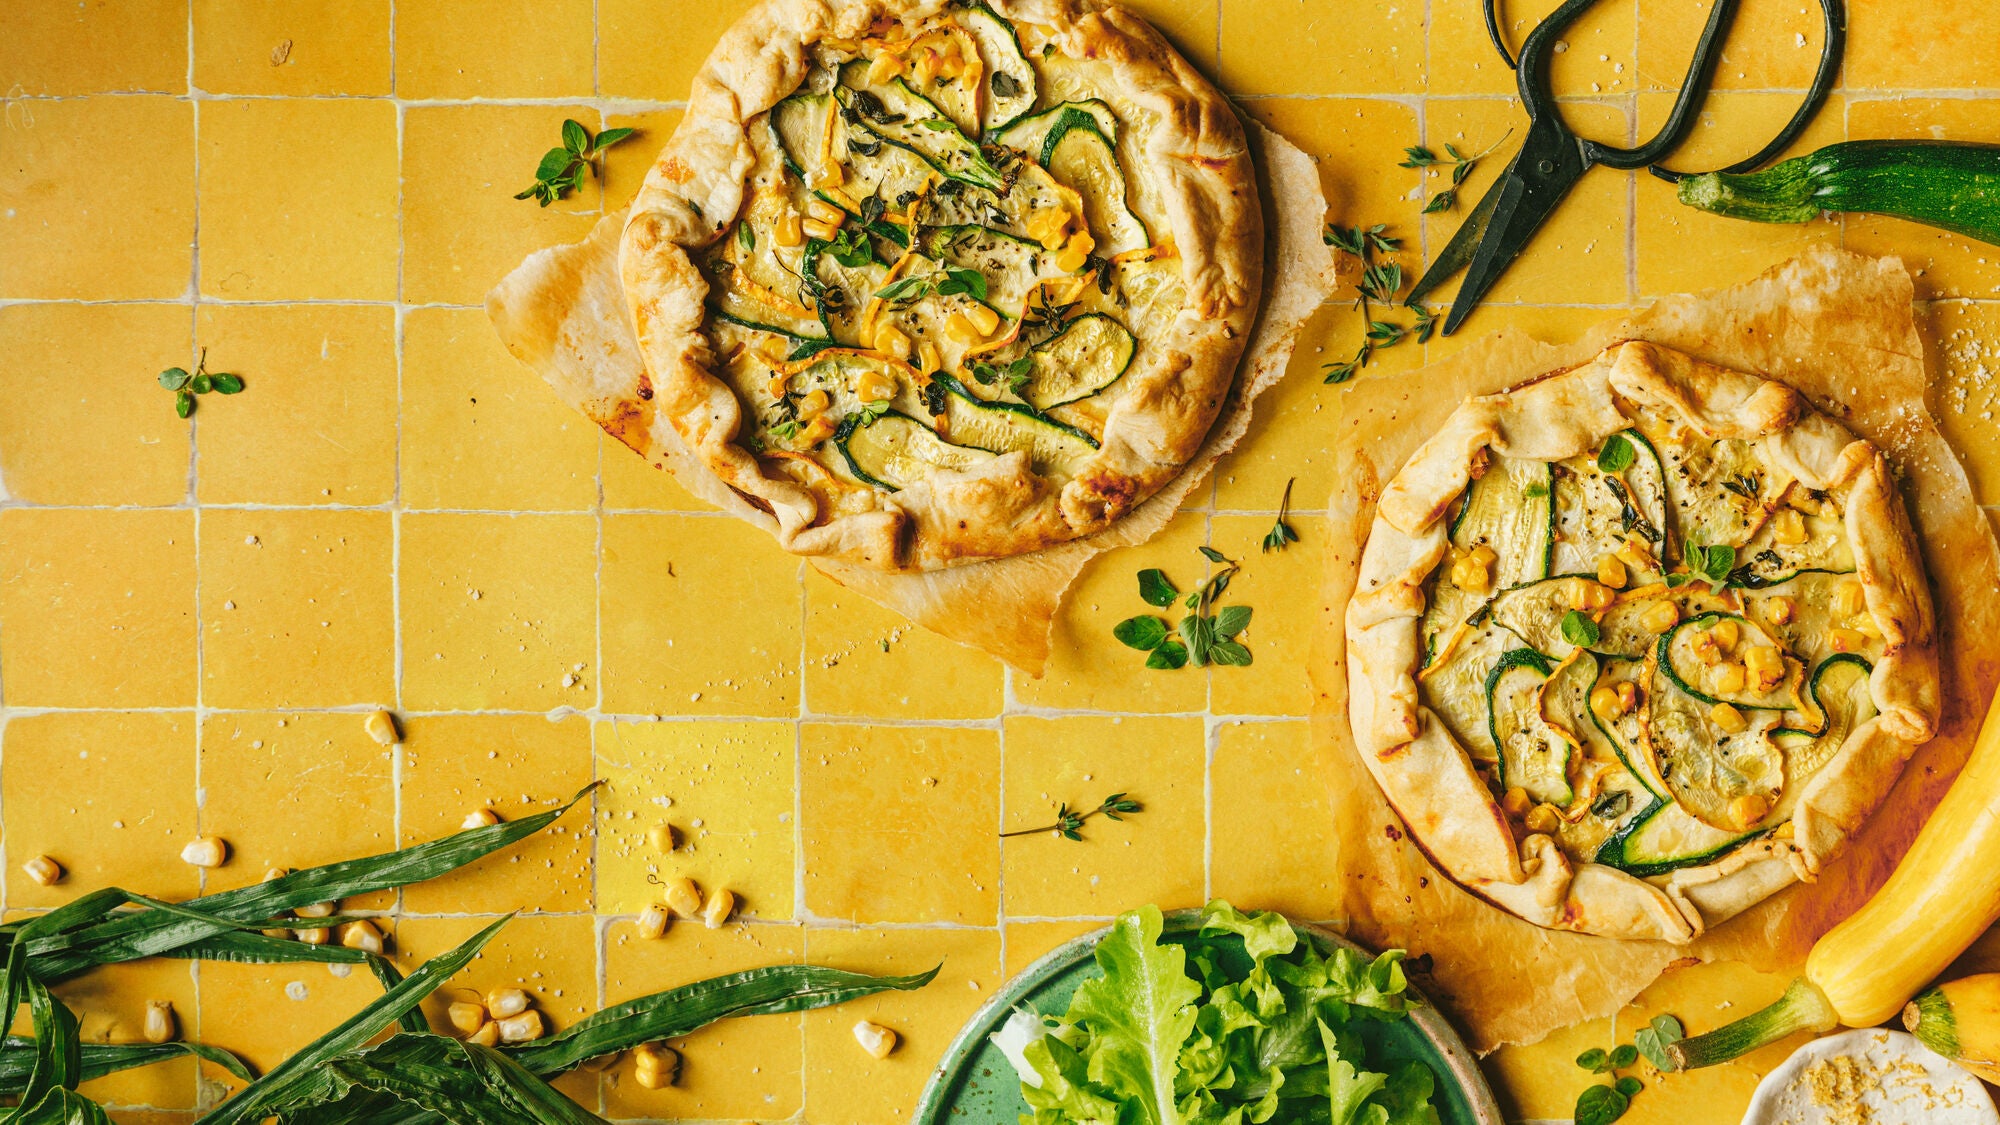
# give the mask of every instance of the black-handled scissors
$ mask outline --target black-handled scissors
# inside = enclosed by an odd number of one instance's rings
[[[1647,166],[1655,175],[1676,182],[1686,174],[1662,167],[1659,162],[1681,144],[1694,124],[1739,0],[1715,0],[1682,86],[1664,125],[1650,141],[1627,149],[1576,136],[1563,119],[1550,82],[1550,66],[1559,37],[1595,0],[1568,0],[1531,30],[1515,63],[1500,33],[1495,0],[1483,0],[1487,30],[1504,61],[1517,70],[1518,89],[1530,119],[1525,142],[1503,175],[1489,189],[1405,300],[1413,304],[1462,269],[1468,271],[1441,329],[1447,335],[1456,330],[1581,177],[1595,165],[1627,170]],[[1837,78],[1844,46],[1845,22],[1844,0],[1819,0],[1826,22],[1819,68],[1806,98],[1782,131],[1759,152],[1722,170],[1735,174],[1756,169],[1787,148],[1813,117]]]

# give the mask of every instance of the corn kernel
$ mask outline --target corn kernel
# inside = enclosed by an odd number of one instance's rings
[[[1848,653],[1861,651],[1866,643],[1866,636],[1858,630],[1845,628],[1833,628],[1828,631],[1827,640],[1829,647],[1837,652]]]
[[[1778,838],[1788,840],[1793,839],[1795,835],[1794,822],[1787,820],[1776,829],[1773,834]]]
[[[497,1029],[499,1040],[504,1043],[515,1043],[528,1042],[542,1037],[545,1030],[541,1013],[531,1009],[508,1018],[495,1020],[493,1024]]]
[[[1637,703],[1637,689],[1635,684],[1629,681],[1617,683],[1616,690],[1620,706],[1624,712],[1629,712]]]
[[[1740,622],[1732,618],[1724,618],[1713,625],[1710,632],[1718,644],[1726,651],[1734,648],[1741,638]]]
[[[917,366],[920,372],[927,376],[937,371],[942,365],[942,358],[936,346],[930,340],[924,340],[917,346]]]
[[[1603,610],[1608,608],[1616,601],[1616,592],[1613,587],[1601,583],[1586,581],[1583,585],[1584,608],[1590,610]]]
[[[993,309],[983,304],[974,304],[966,314],[974,327],[981,336],[990,336],[998,326],[999,314]]]
[[[910,357],[912,342],[908,336],[892,324],[885,323],[877,328],[874,335],[875,349],[898,359],[906,360]]]
[[[1747,681],[1747,674],[1743,665],[1731,663],[1717,665],[1712,674],[1712,683],[1715,691],[1719,693],[1734,694],[1742,691]]]
[[[1872,614],[1864,613],[1856,617],[1853,622],[1853,628],[1870,639],[1881,640],[1883,635]]]
[[[300,918],[323,918],[331,916],[337,912],[338,900],[321,903],[304,905],[294,909],[293,914]]]
[[[813,171],[808,180],[809,186],[817,190],[827,190],[839,187],[844,183],[845,177],[844,171],[838,164],[830,162],[821,165]]]
[[[877,372],[870,370],[863,372],[857,381],[856,394],[862,402],[875,402],[893,398],[895,391],[895,385],[893,381]]]
[[[812,238],[824,241],[829,241],[836,237],[837,231],[833,225],[814,218],[807,218],[801,221],[801,229],[804,234]]]
[[[877,1060],[886,1059],[898,1046],[898,1034],[893,1030],[863,1019],[853,1026],[853,1035],[864,1051]]]
[[[1078,229],[1069,237],[1068,246],[1078,250],[1087,255],[1095,249],[1095,242],[1094,238],[1087,229]]]
[[[1642,614],[1641,623],[1646,629],[1655,634],[1665,633],[1678,623],[1680,616],[1678,606],[1672,601],[1664,598],[1657,601]]]
[[[1720,662],[1722,658],[1722,650],[1712,631],[1700,631],[1691,636],[1691,645],[1696,655],[1703,663],[1711,666]]]
[[[500,822],[500,817],[489,808],[482,807],[469,812],[461,822],[461,830],[467,830],[496,825]]]
[[[364,729],[373,740],[382,745],[393,745],[400,741],[399,732],[393,716],[387,710],[378,710],[368,715],[364,721]]]
[[[516,1016],[530,1007],[530,999],[527,993],[519,988],[503,988],[489,991],[484,1004],[489,1012],[496,1020]]]
[[[1737,797],[1731,801],[1729,808],[1731,818],[1740,829],[1749,829],[1761,822],[1770,813],[1770,801],[1760,794],[1745,794]]]
[[[1452,584],[1462,590],[1475,594],[1487,592],[1491,585],[1491,576],[1486,566],[1480,564],[1475,556],[1468,555],[1453,564],[1450,574]]]
[[[972,344],[981,341],[982,334],[967,315],[955,312],[946,320],[946,332],[953,340],[966,344]]]
[[[490,1047],[498,1045],[500,1039],[500,1028],[497,1022],[489,1021],[466,1037],[466,1042]]]
[[[831,399],[826,391],[822,389],[817,389],[799,398],[797,407],[801,416],[810,418],[824,413],[830,405]]]
[[[487,1011],[481,1003],[467,1001],[458,1001],[450,1004],[447,1010],[448,1019],[453,1028],[465,1035],[471,1035],[487,1022]]]
[[[901,74],[905,68],[900,54],[883,53],[872,60],[866,73],[866,81],[872,85],[882,85]]]
[[[184,862],[194,866],[205,868],[214,868],[222,866],[228,858],[228,844],[220,838],[211,836],[191,841],[182,848],[181,858]]]
[[[705,927],[711,929],[720,928],[735,910],[737,900],[732,892],[725,888],[717,888],[709,896],[702,910],[702,916]]]
[[[832,435],[837,427],[837,423],[830,414],[821,414],[811,420],[805,428],[798,433],[797,446],[810,448],[819,444]]]
[[[1553,833],[1560,827],[1561,819],[1559,812],[1552,805],[1544,803],[1535,806],[1527,815],[1524,821],[1525,827],[1532,832],[1547,834]]]
[[[1781,625],[1788,624],[1794,619],[1796,611],[1796,603],[1792,597],[1780,595],[1772,597],[1767,604],[1767,611],[1772,622]]]
[[[1613,589],[1623,589],[1628,581],[1627,566],[1614,554],[1604,556],[1599,559],[1596,570],[1597,581],[1603,586]]]
[[[296,939],[301,943],[314,946],[328,944],[331,939],[331,932],[329,927],[301,928],[295,931]]]
[[[911,70],[920,83],[929,83],[937,76],[940,59],[937,52],[929,48],[922,48],[919,52]]]
[[[1526,793],[1525,788],[1514,787],[1507,790],[1501,798],[1501,804],[1504,811],[1516,819],[1524,818],[1533,807],[1533,802]]]
[[[677,830],[670,824],[662,823],[651,827],[647,833],[647,840],[650,847],[662,853],[671,852],[677,846],[678,838]]]
[[[350,923],[342,928],[340,944],[346,948],[363,950],[378,955],[385,949],[382,935],[372,922],[362,919]]]
[[[664,888],[666,906],[677,916],[684,919],[693,919],[701,913],[703,898],[698,886],[691,878],[678,877],[667,882]]]
[[[1491,566],[1497,559],[1497,554],[1489,545],[1482,543],[1476,545],[1468,551],[1469,556],[1476,560],[1481,566]]]
[[[1055,266],[1061,273],[1074,273],[1082,269],[1088,256],[1088,252],[1079,248],[1072,242],[1060,249],[1055,258]]]
[[[680,1065],[680,1055],[667,1045],[648,1043],[634,1049],[634,1077],[640,1086],[647,1089],[659,1089],[673,1086],[677,1083]]]
[[[33,882],[41,886],[51,886],[61,881],[64,876],[64,870],[61,865],[48,856],[39,855],[23,864],[23,870]]]
[[[1618,692],[1610,685],[1597,686],[1590,694],[1589,701],[1592,712],[1605,720],[1614,720],[1624,715],[1627,709],[1620,701]]]
[[[174,1040],[178,1037],[176,1020],[172,1002],[166,1000],[150,1000],[147,1005],[143,1026],[143,1037],[148,1043],[163,1044]]]
[[[804,236],[801,217],[795,212],[788,210],[774,223],[772,230],[773,241],[780,247],[795,247],[803,244]]]
[[[1043,207],[1033,210],[1023,225],[1026,233],[1049,249],[1062,244],[1062,233],[1068,222],[1068,214],[1063,208]],[[1054,246],[1050,245],[1051,236],[1055,239]]]
[[[663,936],[668,928],[670,919],[668,912],[657,904],[649,904],[640,913],[636,922],[636,933],[639,938],[647,940],[654,940]]]
[[[1833,600],[1835,613],[1843,617],[1851,617],[1857,615],[1866,609],[1865,591],[1859,581],[1850,579],[1840,582],[1836,587]]]
[[[815,198],[807,201],[806,208],[807,215],[837,229],[847,218],[846,212],[834,204],[822,199]]]
[[[1772,536],[1774,542],[1784,545],[1798,545],[1807,542],[1807,533],[1803,518],[1799,512],[1790,508],[1784,508],[1774,513],[1771,520]]]
[[[1709,710],[1709,719],[1719,728],[1728,733],[1735,734],[1747,729],[1747,720],[1740,710],[1728,703],[1717,703]]]

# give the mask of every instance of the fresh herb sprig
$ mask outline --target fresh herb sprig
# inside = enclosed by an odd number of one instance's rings
[[[1128,647],[1149,653],[1144,666],[1164,670],[1178,669],[1191,662],[1198,668],[1208,665],[1245,666],[1252,664],[1252,652],[1236,638],[1250,624],[1252,608],[1240,605],[1213,608],[1241,566],[1210,546],[1197,548],[1210,562],[1221,566],[1191,593],[1183,595],[1163,571],[1153,567],[1138,573],[1139,596],[1150,605],[1168,609],[1179,599],[1190,612],[1178,621],[1178,637],[1169,622],[1151,614],[1141,614],[1117,623],[1113,630],[1114,637]]]
[[[933,292],[941,296],[964,294],[978,301],[984,301],[988,292],[988,281],[979,271],[967,268],[945,267],[942,280],[935,275],[902,278],[873,293],[875,298],[894,303],[909,303]]]
[[[188,418],[196,408],[196,396],[212,392],[225,395],[236,395],[246,387],[240,375],[229,373],[210,373],[205,368],[206,349],[202,349],[194,373],[180,367],[174,367],[161,371],[157,378],[161,386],[175,393],[175,411],[180,418]]]
[[[1476,154],[1468,156],[1452,144],[1445,144],[1446,158],[1440,158],[1431,148],[1420,145],[1405,148],[1406,159],[1398,164],[1399,167],[1421,169],[1444,165],[1451,166],[1451,186],[1433,195],[1421,213],[1432,214],[1449,210],[1456,205],[1458,188],[1471,173],[1481,159],[1495,151],[1511,134],[1511,129],[1500,141]]]
[[[1712,587],[1719,588],[1728,581],[1736,564],[1736,552],[1734,547],[1724,544],[1704,545],[1689,542],[1684,546],[1683,559],[1692,574],[1668,575],[1669,586],[1677,586],[1696,578],[1705,579]]]
[[[585,177],[592,173],[593,161],[607,148],[633,135],[637,130],[633,128],[607,129],[593,137],[583,125],[572,119],[565,119],[561,129],[562,144],[547,151],[537,167],[535,183],[514,197],[518,200],[535,199],[544,208],[580,187]]]
[[[1262,540],[1262,551],[1269,552],[1274,550],[1283,551],[1290,543],[1299,541],[1299,536],[1287,521],[1292,490],[1296,479],[1291,477],[1287,482],[1281,498],[1280,508],[1273,527]]]
[[[1674,1016],[1662,1014],[1654,1017],[1647,1026],[1636,1033],[1632,1044],[1621,1044],[1609,1051],[1595,1047],[1582,1053],[1575,1060],[1577,1066],[1594,1074],[1608,1076],[1609,1080],[1585,1088],[1579,1096],[1574,1111],[1574,1125],[1609,1125],[1626,1114],[1632,1100],[1644,1089],[1644,1084],[1637,1076],[1617,1074],[1634,1066],[1643,1055],[1660,1072],[1675,1069],[1666,1051],[1667,1046],[1683,1037],[1682,1025]]]
[[[1093,816],[1103,815],[1113,820],[1124,820],[1124,815],[1142,811],[1142,806],[1122,791],[1106,797],[1094,810],[1072,810],[1066,802],[1059,804],[1056,823],[1001,833],[1000,838],[1010,838],[1050,832],[1065,839],[1079,842],[1082,838],[1078,829]]]
[[[1032,357],[1024,355],[1001,367],[973,360],[969,366],[975,379],[983,385],[1002,384],[1008,392],[1020,397],[1022,389],[1032,376]]]
[[[1326,384],[1347,382],[1371,361],[1374,353],[1412,336],[1419,344],[1428,342],[1434,331],[1435,315],[1422,304],[1409,304],[1414,319],[1410,325],[1378,318],[1373,306],[1392,306],[1404,285],[1404,270],[1399,262],[1377,260],[1376,254],[1389,255],[1401,250],[1401,239],[1389,234],[1387,224],[1348,228],[1329,223],[1322,237],[1326,243],[1362,259],[1363,275],[1357,286],[1357,304],[1366,325],[1364,341],[1350,360],[1324,365]]]

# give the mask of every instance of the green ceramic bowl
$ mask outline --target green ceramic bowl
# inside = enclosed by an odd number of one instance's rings
[[[1077,937],[1043,957],[1010,982],[972,1017],[950,1046],[921,1096],[915,1119],[918,1125],[1017,1125],[1019,1115],[1029,1112],[1012,1066],[988,1038],[1019,1005],[1047,1013],[1063,1012],[1080,983],[1098,975],[1093,951],[1106,930]],[[1437,1078],[1433,1101],[1445,1125],[1502,1125],[1502,1114],[1471,1053],[1436,1008],[1426,1003],[1401,1021],[1358,1023],[1372,1063],[1379,1065],[1413,1059],[1424,1061]],[[1199,911],[1187,910],[1166,914],[1163,941],[1191,938],[1199,924]],[[1338,946],[1365,952],[1336,933],[1294,921],[1294,928],[1324,953]]]

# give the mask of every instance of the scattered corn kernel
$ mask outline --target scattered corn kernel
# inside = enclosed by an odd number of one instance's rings
[[[1489,566],[1497,560],[1497,553],[1488,545],[1482,543],[1476,545],[1467,553],[1482,566]]]
[[[669,913],[657,904],[649,904],[640,913],[635,924],[637,936],[646,940],[654,940],[662,937],[668,928],[670,917]]]
[[[1709,718],[1717,727],[1728,733],[1739,733],[1748,728],[1747,720],[1740,710],[1728,703],[1717,703],[1709,710]]]
[[[329,943],[331,938],[331,931],[329,927],[298,928],[295,932],[295,937],[299,942],[309,945],[324,945]]]
[[[825,200],[815,198],[808,201],[806,205],[807,215],[835,228],[841,226],[847,218],[846,212],[836,205]]]
[[[1794,838],[1795,834],[1795,829],[1792,821],[1787,820],[1776,829],[1774,834],[1777,838],[1789,840]]]
[[[1796,608],[1796,603],[1792,597],[1780,595],[1772,597],[1767,604],[1767,611],[1772,622],[1781,625],[1790,623],[1795,618]]]
[[[214,868],[222,866],[228,858],[228,845],[221,838],[211,836],[197,839],[185,845],[181,853],[181,859],[188,864],[205,868]]]
[[[293,914],[300,918],[323,918],[331,916],[338,910],[338,900],[321,903],[304,905],[294,909]]]
[[[1732,663],[1724,663],[1713,669],[1712,680],[1715,692],[1734,694],[1742,691],[1747,681],[1747,674],[1743,665]]]
[[[1547,834],[1555,832],[1561,825],[1560,813],[1552,805],[1544,803],[1537,805],[1529,811],[1524,821],[1525,827],[1532,832]]]
[[[837,231],[836,226],[814,218],[806,218],[801,221],[801,232],[811,238],[829,242],[836,237]]]
[[[677,1084],[681,1060],[677,1052],[664,1044],[649,1043],[641,1045],[633,1050],[635,1080],[645,1089],[660,1089]]]
[[[364,721],[364,729],[373,740],[382,745],[394,745],[400,741],[399,731],[392,715],[387,710],[378,710],[369,714]]]
[[[1637,704],[1637,689],[1635,684],[1629,681],[1617,683],[1616,691],[1621,708],[1627,713]]]
[[[347,948],[364,950],[374,954],[381,954],[384,949],[383,936],[373,923],[364,918],[347,924],[342,929],[340,944]]]
[[[829,162],[818,167],[809,178],[809,185],[816,190],[827,190],[839,187],[844,183],[845,177],[844,172],[838,164]]]
[[[974,327],[981,336],[990,336],[998,326],[999,314],[993,309],[983,304],[973,304],[966,314]]]
[[[653,826],[647,833],[647,840],[650,847],[662,853],[671,852],[677,846],[678,840],[677,830],[670,824],[663,823]]]
[[[795,212],[787,210],[774,224],[772,230],[773,241],[780,247],[795,247],[803,244],[804,236],[801,217]]]
[[[482,807],[469,812],[461,822],[461,829],[472,829],[495,825],[501,822],[499,816],[489,808]]]
[[[895,1050],[898,1044],[898,1036],[896,1031],[863,1019],[853,1026],[853,1034],[859,1044],[869,1055],[878,1060],[885,1059]]]
[[[1785,508],[1777,511],[1771,518],[1772,537],[1774,542],[1784,545],[1798,545],[1807,542],[1807,532],[1802,515],[1792,508]]]
[[[908,359],[911,349],[911,339],[892,324],[884,323],[876,329],[873,340],[876,350],[900,359]]]
[[[1850,579],[1837,584],[1833,599],[1835,614],[1844,617],[1851,617],[1857,615],[1867,609],[1864,589],[1859,581]]]
[[[147,1004],[142,1033],[145,1040],[153,1044],[163,1044],[178,1039],[177,1023],[171,1000],[150,1000]]]
[[[895,392],[895,383],[887,377],[873,370],[868,370],[863,372],[857,381],[856,394],[862,402],[872,402],[886,400],[892,398]]]
[[[666,906],[677,916],[686,919],[692,919],[700,915],[703,905],[703,897],[697,884],[692,879],[682,876],[668,881],[663,889]]]
[[[837,427],[837,421],[829,414],[821,414],[813,419],[797,436],[796,447],[814,447],[832,435]]]
[[[1627,566],[1614,554],[1607,554],[1599,559],[1596,570],[1597,581],[1605,587],[1615,589],[1623,589],[1629,580]]]
[[[48,856],[39,855],[23,864],[23,870],[33,882],[42,886],[51,886],[61,881],[65,873],[60,864]]]
[[[541,1012],[531,1009],[507,1018],[494,1020],[493,1024],[497,1029],[499,1040],[504,1043],[528,1042],[542,1037],[545,1031]]]
[[[1770,801],[1760,794],[1746,794],[1733,799],[1729,807],[1731,817],[1740,829],[1748,829],[1758,824],[1770,813]]]
[[[1828,631],[1827,640],[1829,647],[1837,652],[1848,653],[1860,651],[1866,645],[1866,636],[1858,630],[1845,628],[1833,628]]]
[[[736,908],[736,898],[732,891],[725,888],[717,888],[708,897],[702,909],[702,919],[707,929],[719,929],[728,919]]]
[[[527,1010],[530,1005],[530,998],[524,990],[517,988],[504,988],[489,991],[485,1001],[485,1007],[494,1019],[506,1019],[517,1015]]]
[[[1523,788],[1517,786],[1506,790],[1501,799],[1501,805],[1505,812],[1516,819],[1524,818],[1533,807],[1533,803]]]
[[[1785,670],[1782,654],[1774,645],[1750,645],[1743,652],[1743,661],[1746,672],[1752,680],[1776,682],[1782,680]]]
[[[1664,633],[1678,623],[1680,616],[1678,607],[1673,601],[1663,598],[1643,612],[1640,623],[1649,631],[1656,634]]]
[[[1712,630],[1695,632],[1690,639],[1690,644],[1696,655],[1705,665],[1716,665],[1722,660],[1723,651]]]
[[[447,1010],[448,1021],[460,1034],[469,1035],[476,1031],[487,1022],[487,1011],[481,1003],[470,1001],[458,1001],[450,1004]]]
[[[500,1028],[498,1022],[488,1021],[466,1037],[466,1042],[490,1047],[495,1046],[500,1042]]]
[[[1872,614],[1864,613],[1856,617],[1853,622],[1853,628],[1867,637],[1876,640],[1882,639],[1882,634]]]
[[[1619,694],[1613,687],[1606,685],[1597,686],[1590,694],[1589,701],[1592,712],[1605,720],[1613,720],[1623,716],[1627,709],[1620,701]]]
[[[1608,585],[1586,580],[1583,584],[1584,608],[1590,610],[1601,610],[1609,608],[1616,601],[1616,590]]]
[[[1082,269],[1088,257],[1088,251],[1080,247],[1073,238],[1056,253],[1055,265],[1058,270],[1064,273],[1074,273]]]

